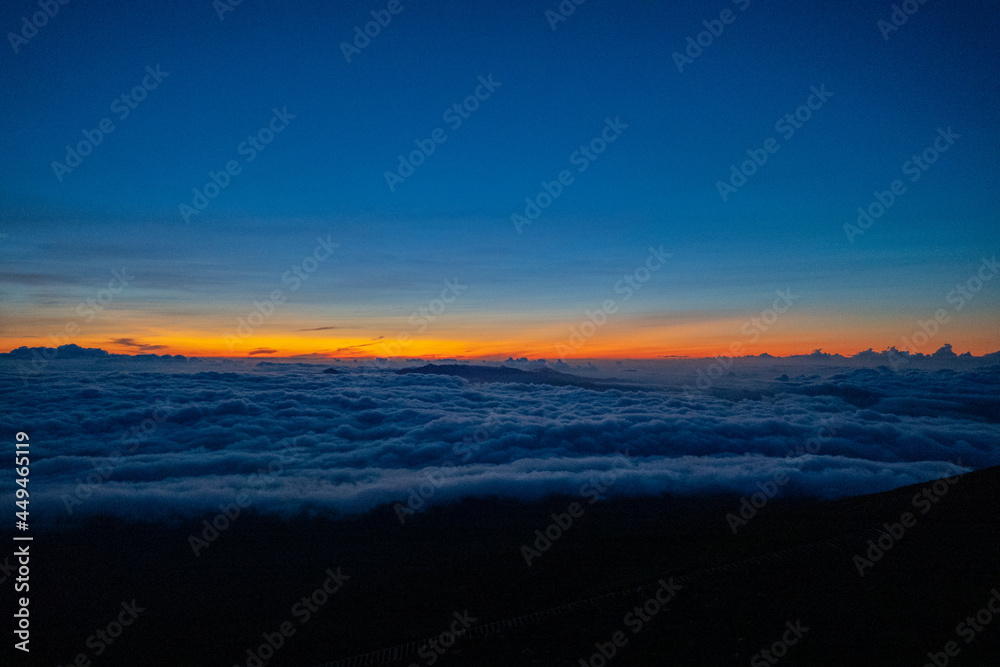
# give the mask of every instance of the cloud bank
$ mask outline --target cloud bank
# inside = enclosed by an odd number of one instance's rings
[[[1000,366],[962,371],[855,369],[782,381],[732,380],[705,393],[666,385],[607,389],[515,383],[471,383],[459,377],[366,370],[331,375],[310,364],[236,365],[238,372],[197,371],[197,363],[176,369],[157,363],[112,364],[109,360],[81,368],[59,362],[31,383],[0,365],[0,387],[8,407],[2,418],[4,432],[27,431],[32,443],[32,510],[58,514],[108,513],[141,517],[204,514],[244,492],[257,510],[268,512],[326,511],[357,512],[419,494],[430,502],[495,494],[535,499],[552,493],[576,494],[614,468],[613,494],[747,492],[782,471],[792,479],[781,492],[827,498],[878,491],[1000,463]]]

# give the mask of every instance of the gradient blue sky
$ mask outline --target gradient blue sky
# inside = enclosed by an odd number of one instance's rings
[[[126,337],[172,352],[224,354],[223,335],[328,233],[342,246],[239,351],[330,352],[409,329],[408,316],[437,297],[446,278],[470,286],[406,353],[549,355],[590,310],[616,295],[612,286],[661,245],[673,257],[578,355],[722,354],[746,320],[772,305],[775,290],[790,287],[802,297],[753,351],[797,352],[818,347],[844,352],[895,345],[944,302],[947,291],[974,274],[999,245],[998,1],[927,3],[886,41],[875,23],[890,16],[891,3],[853,1],[807,5],[789,1],[737,3],[586,2],[553,32],[544,16],[557,2],[468,3],[412,1],[348,64],[339,46],[385,2],[243,2],[222,20],[208,1],[178,3],[70,2],[16,54],[6,40],[0,65],[4,131],[0,140],[0,287],[3,348],[45,343],[123,265],[137,277],[103,314],[68,341],[126,351],[107,342]],[[932,143],[938,128],[951,126],[962,138],[866,233],[849,244],[842,226],[898,177],[902,163]],[[607,116],[630,126],[533,224],[516,233],[509,217],[569,163],[570,153],[599,133]],[[988,283],[940,340],[980,353],[996,349],[1000,281]],[[782,147],[739,192],[722,202],[715,183],[770,136]],[[187,225],[177,208],[230,159],[240,160],[243,173]],[[60,184],[50,164],[106,116],[117,128]],[[393,193],[382,174],[438,126],[449,138]],[[728,6],[737,19],[681,74],[670,57]],[[774,122],[806,101],[811,86],[823,85],[834,95],[790,140],[779,138]],[[245,164],[235,147],[267,123],[275,106],[297,116],[254,161]],[[482,74],[503,84],[458,130],[448,129],[441,112],[473,92]],[[125,120],[118,120],[108,107],[158,63],[169,75]],[[13,32],[38,5],[17,0],[0,8],[0,29]],[[333,338],[302,337],[297,329],[340,326]]]

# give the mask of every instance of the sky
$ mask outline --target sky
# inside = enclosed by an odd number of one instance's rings
[[[998,230],[1000,54],[996,0],[924,4],[892,25],[893,3],[675,2],[589,0],[562,17],[554,0],[495,3],[244,1],[234,7],[213,2],[64,4],[49,18],[32,2],[15,0],[0,7],[0,91],[0,349],[72,343],[116,352],[227,356],[634,358],[752,353],[790,354],[896,348],[929,353],[946,343],[978,355],[999,350]],[[858,207],[881,214],[859,228]]]

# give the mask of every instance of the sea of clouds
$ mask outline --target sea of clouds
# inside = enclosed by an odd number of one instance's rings
[[[1000,365],[960,369],[829,368],[778,381],[770,371],[728,375],[706,390],[675,380],[594,388],[516,383],[474,383],[447,375],[399,374],[387,369],[340,366],[341,374],[326,374],[314,364],[235,363],[210,365],[177,360],[95,360],[86,362],[54,360],[32,376],[18,371],[13,361],[0,363],[3,433],[28,432],[31,444],[31,507],[34,512],[77,517],[100,513],[155,519],[213,512],[238,497],[263,513],[356,512],[418,496],[431,504],[470,495],[538,498],[552,493],[579,494],[583,486],[614,470],[608,494],[750,492],[782,471],[791,479],[781,492],[826,498],[880,491],[1000,463]]]

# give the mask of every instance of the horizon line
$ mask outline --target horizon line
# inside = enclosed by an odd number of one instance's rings
[[[759,354],[698,356],[668,354],[652,356],[597,356],[535,357],[506,355],[416,355],[412,356],[390,355],[335,356],[321,353],[302,354],[285,356],[277,355],[275,350],[251,351],[241,356],[209,354],[193,355],[158,353],[154,351],[130,353],[114,352],[98,347],[85,347],[72,343],[55,347],[43,346],[31,347],[24,345],[0,353],[2,358],[24,359],[26,354],[45,355],[71,350],[77,355],[71,358],[101,358],[108,356],[135,358],[169,358],[237,360],[256,360],[328,361],[347,362],[387,360],[392,361],[456,361],[523,362],[542,361],[555,363],[571,361],[636,361],[725,359],[791,359],[798,358],[831,359],[835,358],[852,359],[871,357],[953,360],[962,359],[983,359],[1000,354],[1000,350],[979,355],[967,351],[957,354],[947,342],[932,353],[904,350],[892,347],[876,352],[872,347],[850,354],[835,352],[823,352],[821,347],[810,353],[781,355],[764,352]]]

